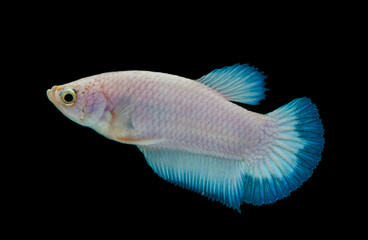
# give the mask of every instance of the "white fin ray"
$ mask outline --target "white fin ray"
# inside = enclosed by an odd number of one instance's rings
[[[243,162],[234,160],[226,159],[203,155],[191,153],[157,149],[139,146],[139,148],[145,156],[148,163],[151,167],[159,176],[168,181],[182,187],[196,192],[206,196],[211,199],[219,201],[228,206],[240,211],[244,190],[244,183]]]

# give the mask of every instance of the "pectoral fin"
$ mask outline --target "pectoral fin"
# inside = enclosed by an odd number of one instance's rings
[[[125,98],[121,100],[120,104],[116,107],[112,113],[111,132],[109,135],[109,138],[119,142],[127,144],[142,145],[151,145],[161,143],[165,141],[165,139],[160,139],[153,137],[141,137],[137,136],[136,130],[134,124],[132,120],[132,114],[135,108],[139,104],[132,102],[129,98]]]

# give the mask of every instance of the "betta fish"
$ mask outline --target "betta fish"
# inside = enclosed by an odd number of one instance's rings
[[[80,125],[89,127],[109,139],[123,143],[136,145],[143,154],[147,162],[154,172],[162,178],[181,187],[191,190],[239,211],[243,202],[256,205],[269,204],[287,196],[309,178],[320,160],[324,145],[323,128],[316,106],[307,98],[298,98],[283,106],[267,114],[261,114],[249,111],[232,102],[255,105],[265,98],[265,76],[255,68],[245,64],[236,65],[215,70],[197,80],[193,80],[175,75],[158,72],[142,71],[125,71],[104,73],[84,78],[64,85],[54,86],[47,91],[48,98],[64,115]]]

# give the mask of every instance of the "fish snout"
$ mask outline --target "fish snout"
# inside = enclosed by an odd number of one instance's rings
[[[55,93],[57,86],[53,86],[52,88],[47,90],[47,96],[50,101],[54,103],[55,101]]]

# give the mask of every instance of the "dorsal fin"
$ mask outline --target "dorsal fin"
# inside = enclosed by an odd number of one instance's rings
[[[258,72],[256,68],[252,67],[247,64],[239,65],[241,64],[237,64],[232,66],[228,66],[221,69],[216,69],[208,74],[203,76],[199,79],[197,81],[210,87],[214,89],[225,97],[231,101],[243,103],[253,105],[259,104],[259,101],[265,99],[265,94],[266,88],[264,88],[265,83],[264,80],[266,77],[260,72]]]

